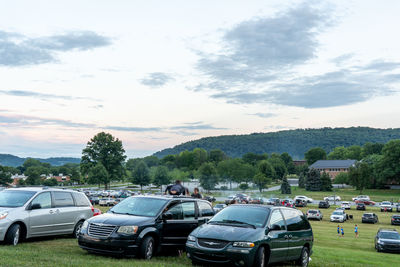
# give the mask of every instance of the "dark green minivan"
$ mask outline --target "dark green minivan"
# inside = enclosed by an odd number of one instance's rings
[[[186,244],[187,256],[191,259],[193,264],[227,264],[231,266],[266,266],[270,263],[289,261],[296,261],[296,264],[304,267],[308,266],[314,240],[312,229],[305,215],[300,211],[294,208],[259,205],[231,205],[221,211],[216,215],[207,223],[200,226],[193,231],[188,237]]]

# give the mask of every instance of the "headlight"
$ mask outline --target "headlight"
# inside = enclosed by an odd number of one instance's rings
[[[251,248],[255,246],[255,244],[251,242],[234,242],[233,245],[234,247],[238,247]]]
[[[378,244],[384,245],[384,241],[378,240]]]
[[[194,235],[189,235],[187,239],[187,241],[195,242],[196,241],[196,237],[192,236]]]
[[[120,226],[117,232],[120,233],[127,234],[131,234],[131,235],[136,233],[138,229],[138,226]]]
[[[3,219],[5,219],[7,217],[8,213],[9,212],[4,212],[0,213],[0,220]]]
[[[86,230],[87,230],[89,224],[88,221],[85,220],[83,224],[82,223],[81,231]]]

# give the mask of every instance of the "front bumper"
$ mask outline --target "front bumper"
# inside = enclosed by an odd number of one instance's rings
[[[378,243],[377,245],[379,249],[379,250],[384,251],[391,252],[400,253],[400,244],[380,244]]]
[[[103,254],[120,255],[133,256],[137,255],[138,247],[136,238],[132,239],[128,239],[122,238],[117,235],[111,235],[110,237],[104,238],[93,237],[86,234],[81,233],[78,239],[78,243],[81,248],[95,253]]]
[[[343,218],[338,218],[336,217],[332,218],[331,216],[330,221],[333,222],[341,222],[346,220]]]
[[[199,262],[206,264],[228,264],[231,266],[252,266],[254,262],[255,255],[257,248],[243,248],[233,247],[230,243],[225,247],[221,249],[216,249],[208,248],[200,246],[197,242],[187,241],[186,245],[186,249],[187,255],[191,260]]]
[[[373,219],[362,219],[362,223],[375,223],[375,220]]]
[[[5,219],[0,220],[0,241],[4,241],[5,236],[8,229],[12,223],[8,218],[3,218]]]

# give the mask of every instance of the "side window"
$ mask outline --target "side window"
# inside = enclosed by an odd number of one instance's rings
[[[87,198],[84,194],[80,193],[73,193],[74,198],[75,200],[76,206],[84,207],[86,206],[90,206],[89,200]]]
[[[196,218],[195,217],[195,202],[184,202],[183,204],[182,202],[183,217],[188,220]]]
[[[305,230],[310,228],[310,225],[302,212],[298,210],[292,209],[283,209],[282,211],[284,216],[286,220],[287,226],[288,231],[296,231]]]
[[[67,207],[74,206],[74,202],[71,193],[67,192],[56,192],[58,191],[52,193],[54,194],[55,207]]]
[[[51,208],[51,196],[50,192],[45,192],[40,194],[34,198],[31,204],[40,204],[42,209],[49,208]]]
[[[200,216],[204,217],[213,216],[215,214],[212,208],[208,203],[200,201],[197,201],[200,214]]]
[[[169,211],[168,212],[172,214],[172,219],[175,220],[179,220],[183,219],[183,215],[182,204],[177,204],[173,206],[169,209]]]
[[[280,211],[275,209],[271,215],[270,220],[268,226],[270,227],[275,224],[276,224],[280,226],[282,230],[284,230],[286,229],[285,222]]]

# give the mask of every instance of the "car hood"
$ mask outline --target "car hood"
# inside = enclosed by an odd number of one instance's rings
[[[246,241],[257,240],[257,236],[265,231],[263,228],[258,228],[254,229],[254,228],[239,227],[231,225],[222,225],[208,224],[204,224],[192,231],[192,235],[194,235],[198,238],[202,238],[215,239],[230,241]]]
[[[4,212],[8,212],[13,208],[4,207],[0,207],[0,213]]]
[[[386,243],[395,244],[400,244],[400,240],[390,239],[384,239],[380,238],[379,240]]]
[[[154,219],[155,218],[138,216],[107,213],[105,214],[99,215],[91,218],[87,221],[90,223],[98,223],[114,225],[122,226],[123,225],[138,225],[138,226],[147,224],[153,221]]]

